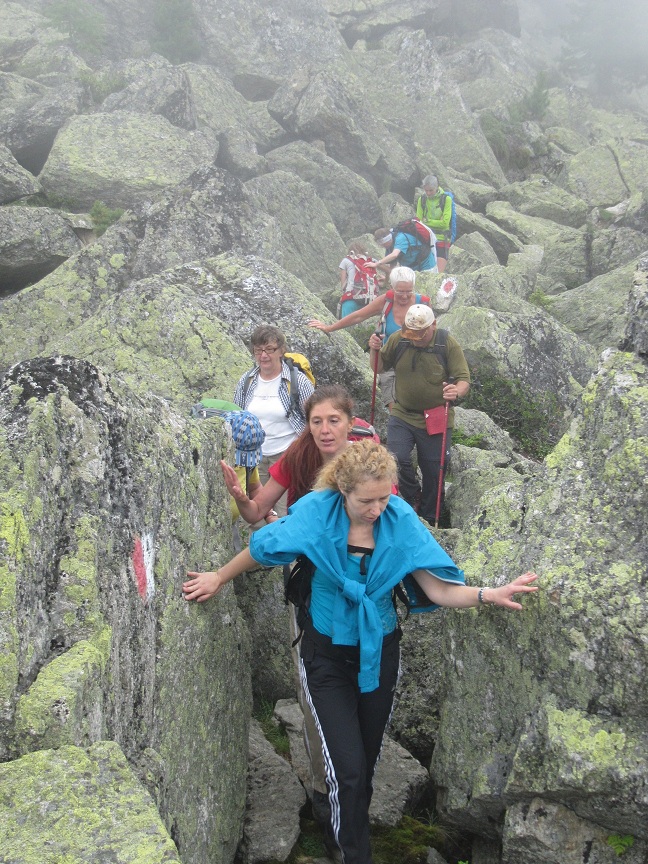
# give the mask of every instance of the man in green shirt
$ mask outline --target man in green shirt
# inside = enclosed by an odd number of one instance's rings
[[[395,372],[395,401],[387,426],[387,446],[397,459],[399,472],[399,493],[428,522],[434,523],[436,509],[445,416],[444,405],[448,405],[447,424],[451,431],[454,421],[453,402],[467,394],[470,384],[470,372],[462,350],[458,342],[445,331],[437,331],[434,313],[427,305],[415,304],[407,311],[401,332],[394,333],[381,348],[381,336],[373,334],[369,341],[372,369],[378,352],[378,371],[394,368]],[[428,432],[425,411],[440,408],[440,431]],[[412,452],[416,446],[417,458],[423,481],[421,488],[412,463]],[[445,465],[449,458],[451,436],[447,435]]]

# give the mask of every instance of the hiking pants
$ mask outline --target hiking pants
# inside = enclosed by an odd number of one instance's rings
[[[379,687],[370,693],[360,693],[358,683],[359,651],[357,647],[333,646],[330,639],[318,633],[311,626],[303,634],[301,645],[301,669],[306,697],[309,701],[321,739],[331,811],[331,824],[333,836],[343,855],[344,864],[372,864],[369,836],[369,807],[372,795],[372,781],[376,764],[380,754],[384,732],[391,714],[399,670],[400,653],[399,648],[400,630],[388,635],[383,642]]]
[[[387,446],[398,462],[399,494],[429,523],[434,524],[436,511],[443,434],[429,435],[426,429],[415,427],[392,415],[388,420],[387,433]],[[412,463],[412,450],[416,447],[418,464],[422,477],[422,490]],[[447,434],[444,472],[448,469],[450,457],[451,434]],[[441,507],[444,499],[444,490],[441,491]]]
[[[315,796],[311,793],[320,793],[325,804],[327,791],[326,779],[320,738],[312,712],[302,684],[300,647],[302,639],[298,639],[301,629],[297,623],[295,606],[291,603],[289,607],[289,614],[291,650],[296,676],[296,689],[298,702],[302,711],[304,723],[303,728],[303,739],[310,766],[310,789],[306,781],[307,791],[312,801]]]

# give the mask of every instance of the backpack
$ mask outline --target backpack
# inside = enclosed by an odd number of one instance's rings
[[[233,411],[242,411],[241,407],[230,401],[218,399],[205,398],[193,405],[190,411],[190,415],[195,419],[204,419],[219,416],[221,417]]]
[[[450,243],[454,243],[456,238],[457,228],[456,206],[454,194],[449,190],[444,190],[439,200],[439,205],[442,212],[445,210],[446,201],[448,197],[451,199],[451,218],[449,227]],[[416,208],[418,212],[418,204],[421,203],[421,210],[422,214],[425,214],[425,207],[427,200],[427,196],[421,195],[416,202]]]
[[[399,360],[409,347],[413,347],[416,352],[436,354],[443,368],[447,379],[449,370],[447,365],[448,351],[447,341],[448,337],[448,330],[439,327],[436,332],[435,342],[433,346],[422,347],[414,346],[408,339],[401,339],[396,347],[394,357],[393,368],[395,368]],[[416,357],[416,353],[412,356],[412,371],[414,368]]]
[[[376,293],[375,278],[375,269],[366,267],[367,263],[374,262],[375,259],[361,256],[356,258],[348,254],[347,259],[353,263],[355,268],[354,283],[352,288],[344,291],[338,302],[337,311],[337,317],[340,317],[342,304],[348,300],[364,301],[364,305],[370,302],[374,299]]]
[[[352,428],[348,436],[348,441],[360,441],[371,437],[376,443],[380,443],[380,437],[376,432],[374,426],[370,424],[362,418],[354,417]]]
[[[445,190],[440,200],[440,203],[443,211],[445,208],[446,200],[449,196],[452,202],[451,207],[450,238],[451,243],[455,242],[457,231],[457,226],[456,205],[454,195],[450,190]]]
[[[205,398],[193,405],[190,411],[191,417],[195,419],[207,419],[215,417],[223,417],[232,412],[237,412],[242,411],[241,407],[227,400]],[[250,478],[253,468],[245,467],[246,493],[250,482]]]
[[[436,245],[436,238],[433,231],[424,223],[420,220],[416,218],[411,218],[398,224],[390,229],[393,237],[398,233],[404,233],[410,235],[418,241],[420,248],[410,269],[415,269],[422,264],[424,260],[428,257],[431,248]]]
[[[298,634],[293,644],[292,648],[299,642],[304,628],[310,617],[309,609],[312,579],[315,567],[307,556],[299,554],[292,568],[288,565],[284,565],[283,569],[284,581],[284,600],[286,604],[292,603],[296,609],[296,621],[298,628]]]
[[[290,400],[290,409],[289,413],[299,412],[299,392],[297,382],[297,372],[300,371],[308,377],[311,382],[315,385],[315,378],[309,361],[304,354],[296,352],[286,352],[283,357],[290,370],[290,382],[289,386]],[[252,377],[256,371],[256,367],[247,373],[243,386],[242,402],[245,404],[247,391],[248,392]]]

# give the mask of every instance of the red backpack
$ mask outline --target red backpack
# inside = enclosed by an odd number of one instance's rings
[[[356,416],[353,420],[353,425],[351,430],[348,435],[348,441],[361,441],[371,437],[376,443],[380,443],[380,437],[376,432],[374,426],[370,424],[365,420]]]
[[[365,305],[373,300],[376,295],[375,273],[375,269],[366,267],[367,263],[376,261],[369,257],[346,255],[347,259],[355,265],[354,283],[351,289],[346,289],[339,299],[337,311],[337,317],[340,317],[342,304],[346,301],[350,300],[363,301]]]

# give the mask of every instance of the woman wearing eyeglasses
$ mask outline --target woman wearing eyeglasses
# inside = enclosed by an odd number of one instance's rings
[[[251,348],[256,367],[241,377],[235,392],[234,403],[258,417],[266,435],[263,445],[263,457],[258,466],[261,482],[265,484],[269,478],[269,469],[306,428],[304,405],[315,388],[305,373],[297,371],[296,378],[298,397],[295,404],[291,404],[291,371],[283,357],[287,347],[285,336],[278,328],[270,325],[261,325],[254,330],[251,336]],[[286,513],[285,499],[281,499],[275,508],[280,516]]]

